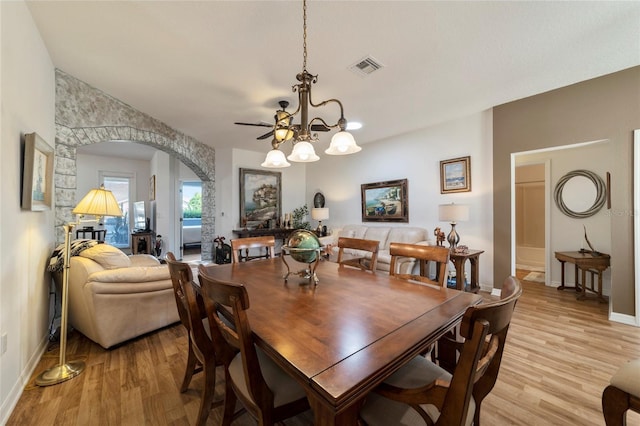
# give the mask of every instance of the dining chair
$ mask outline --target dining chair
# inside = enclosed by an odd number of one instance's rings
[[[607,426],[621,426],[626,425],[626,417],[628,409],[640,414],[640,358],[628,362],[621,367],[617,371],[610,380],[610,384],[604,389],[602,396],[602,404],[604,419]]]
[[[179,314],[181,322],[188,332],[188,354],[186,370],[180,390],[184,393],[187,389],[194,373],[202,371],[205,377],[201,396],[200,407],[196,424],[201,426],[205,424],[211,409],[214,405],[214,399],[216,367],[223,364],[225,354],[230,357],[228,350],[219,331],[208,316],[201,296],[197,294],[193,286],[193,275],[190,266],[186,263],[176,261],[174,254],[170,252],[165,256],[168,264]]]
[[[337,244],[339,249],[337,263],[344,265],[353,266],[363,270],[376,271],[379,246],[379,241],[344,237],[339,237]],[[345,259],[345,249],[357,250],[372,253],[370,258],[365,257],[363,252],[361,256],[355,254],[351,257],[349,254],[358,252],[347,252],[347,256]]]
[[[233,263],[252,260],[260,258],[271,258],[275,257],[275,240],[274,236],[260,236],[258,237],[250,237],[234,239],[230,241],[232,249],[232,255]],[[249,249],[259,249],[261,253],[264,248],[264,254],[252,256],[249,255]],[[244,249],[245,255],[241,254]]]
[[[405,280],[411,280],[436,285],[440,287],[444,287],[446,280],[446,275],[449,259],[449,249],[444,247],[391,242],[389,248],[391,257],[389,274]],[[398,273],[398,260],[403,257],[416,259],[420,265],[420,275],[416,275],[409,273]],[[436,262],[436,281],[433,280],[428,277],[428,266],[431,261]]]
[[[479,414],[481,402],[491,389],[495,383],[509,326],[516,302],[523,292],[520,283],[514,279],[514,292],[507,297],[497,301],[470,307],[466,310],[461,323],[460,332],[465,339],[456,368],[453,375],[434,363],[421,356],[417,356],[390,376],[368,396],[360,413],[363,422],[370,426],[395,424],[412,425],[479,425]]]
[[[206,304],[211,306],[215,313],[212,317],[229,346],[240,351],[225,366],[225,398],[222,425],[229,426],[233,418],[235,406],[238,399],[252,417],[262,426],[270,426],[285,419],[301,413],[309,409],[309,404],[304,390],[291,376],[286,373],[267,355],[255,344],[247,312],[250,307],[249,297],[246,289],[242,284],[218,280],[206,274],[206,269],[201,265],[199,269],[199,281],[206,295],[204,299]],[[231,324],[223,319],[232,311]]]

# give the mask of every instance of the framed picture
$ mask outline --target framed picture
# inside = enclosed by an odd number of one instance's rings
[[[440,170],[441,192],[443,194],[447,193],[466,192],[471,191],[471,171],[470,156],[457,158],[443,161],[440,162]]]
[[[25,135],[25,142],[23,164],[22,198],[21,206],[23,210],[40,211],[49,210],[52,206],[53,176],[54,149],[39,136],[35,133],[30,133]]]
[[[257,227],[262,224],[266,225],[269,220],[278,220],[281,216],[281,172],[276,172],[250,169],[240,168],[240,223],[242,227],[253,228]]]
[[[154,201],[156,197],[156,176],[152,175],[149,182],[149,199],[150,201]]]
[[[362,222],[408,222],[408,183],[407,179],[397,180],[365,184],[361,184]]]

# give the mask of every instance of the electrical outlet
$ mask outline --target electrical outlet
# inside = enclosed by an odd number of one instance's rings
[[[7,350],[7,333],[5,333],[0,336],[0,355],[3,355]]]

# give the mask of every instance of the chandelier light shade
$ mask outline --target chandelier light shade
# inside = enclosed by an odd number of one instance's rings
[[[261,165],[262,167],[271,168],[284,168],[292,165],[287,161],[283,152],[275,148],[268,152],[265,161]]]
[[[71,234],[76,223],[63,224],[65,232],[63,268],[61,299],[61,315],[59,357],[59,364],[46,370],[36,377],[35,383],[39,386],[48,386],[58,384],[76,377],[84,371],[86,365],[83,360],[67,361],[66,357],[68,302],[69,271]],[[76,215],[93,215],[98,217],[107,216],[123,216],[122,212],[116,199],[111,191],[105,189],[103,184],[99,189],[92,189],[71,212]]]
[[[451,250],[455,249],[460,241],[460,237],[456,230],[456,222],[461,221],[469,221],[469,205],[459,205],[452,203],[450,204],[439,205],[439,220],[450,222],[452,228],[447,238]]]
[[[311,97],[312,87],[317,81],[318,77],[308,72],[306,68],[307,62],[307,7],[306,0],[303,0],[303,65],[302,70],[296,77],[299,83],[292,86],[293,92],[298,92],[298,108],[292,113],[288,113],[284,109],[277,111],[271,150],[261,165],[267,168],[278,168],[290,166],[283,157],[274,152],[280,152],[280,145],[291,139],[293,147],[292,152],[287,158],[294,162],[311,162],[320,160],[313,147],[312,142],[316,142],[318,138],[314,131],[326,132],[332,129],[339,129],[338,133],[333,136],[330,147],[324,152],[331,155],[345,155],[355,153],[361,150],[352,135],[346,131],[348,123],[344,116],[343,104],[337,99],[329,99],[315,104]],[[318,108],[331,103],[337,104],[340,110],[340,116],[334,124],[330,124],[324,119],[320,117],[309,118],[309,107]],[[293,125],[293,117],[300,115],[300,123]]]
[[[333,155],[344,155],[351,154],[359,152],[362,148],[356,144],[355,140],[351,134],[345,131],[340,131],[333,136],[329,148],[325,152],[326,154]]]
[[[300,141],[295,143],[291,154],[287,158],[288,160],[296,162],[314,162],[320,159],[316,154],[312,144],[308,142],[304,141]]]

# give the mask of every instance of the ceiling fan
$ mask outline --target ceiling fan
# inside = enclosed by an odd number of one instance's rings
[[[290,113],[286,111],[286,109],[290,103],[284,99],[279,102],[281,109],[276,111],[274,118],[275,124],[273,125],[262,122],[258,123],[236,122],[233,124],[240,125],[266,127],[270,127],[273,129],[262,135],[257,137],[258,140],[266,139],[274,135],[275,131],[280,141],[288,140],[295,136],[296,129],[291,124],[293,117],[296,113]],[[314,131],[325,132],[330,131],[329,127],[323,124],[314,124],[310,126],[310,130]]]

